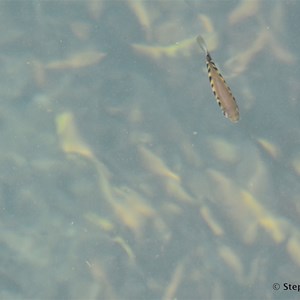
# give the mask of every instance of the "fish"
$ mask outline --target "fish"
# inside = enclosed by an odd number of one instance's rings
[[[217,102],[223,113],[225,117],[234,123],[238,122],[240,117],[239,116],[239,109],[234,96],[233,95],[231,90],[223,77],[216,66],[208,50],[205,41],[200,34],[196,39],[201,49],[205,52],[206,56],[206,63],[208,72],[208,76],[211,87],[212,90]]]

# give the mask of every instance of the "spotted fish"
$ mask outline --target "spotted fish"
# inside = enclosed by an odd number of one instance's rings
[[[218,104],[222,110],[224,116],[233,122],[237,122],[239,119],[239,110],[235,99],[229,87],[213,61],[207,49],[204,39],[200,35],[197,37],[197,41],[200,47],[206,54],[206,62],[210,84],[214,95]]]

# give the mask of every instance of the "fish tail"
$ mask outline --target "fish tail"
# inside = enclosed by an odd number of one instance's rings
[[[200,35],[198,35],[196,39],[198,44],[199,44],[200,48],[207,54],[208,54],[208,52],[206,44],[202,36]]]

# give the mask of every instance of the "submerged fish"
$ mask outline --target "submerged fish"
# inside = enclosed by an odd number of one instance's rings
[[[239,119],[239,110],[235,99],[229,87],[213,61],[207,49],[204,39],[200,35],[197,37],[197,41],[200,47],[206,54],[206,62],[210,84],[215,97],[218,104],[222,110],[225,117],[231,119],[229,120],[236,123]]]

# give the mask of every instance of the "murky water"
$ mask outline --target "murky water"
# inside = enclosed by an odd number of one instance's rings
[[[299,43],[298,26],[298,1],[170,1],[90,1],[4,1],[0,3],[1,106],[0,115],[2,142],[0,155],[1,165],[1,247],[0,294],[2,299],[298,299],[300,280],[299,182],[300,170],[300,140],[298,64]],[[213,97],[205,68],[205,58],[197,46],[196,37],[199,33],[204,37],[216,63],[236,97],[240,111],[240,122],[233,124],[223,117]]]

